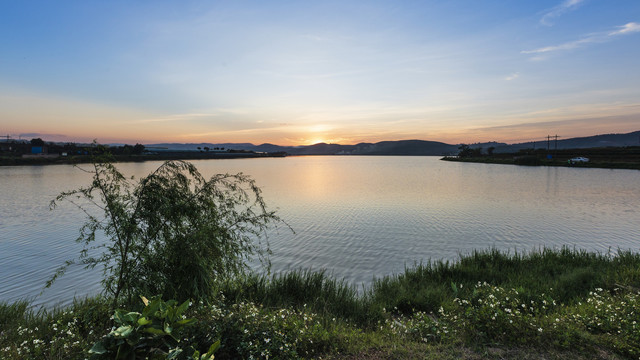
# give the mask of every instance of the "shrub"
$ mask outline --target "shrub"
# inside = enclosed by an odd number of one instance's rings
[[[150,302],[145,297],[141,297],[145,307],[141,313],[116,310],[113,317],[117,327],[99,341],[94,344],[88,353],[93,354],[92,359],[177,359],[185,350],[180,344],[180,334],[183,327],[194,323],[196,319],[188,318],[183,315],[189,306],[188,300],[178,306],[175,300],[164,302],[158,297],[152,298]],[[213,359],[213,354],[219,346],[219,341],[211,345],[207,353],[202,355],[193,348],[187,350],[189,359],[206,360]]]
[[[265,230],[271,222],[280,220],[273,212],[267,211],[260,190],[251,178],[242,174],[218,174],[206,180],[191,163],[180,161],[167,161],[152,173],[136,182],[120,173],[107,157],[93,164],[93,181],[89,186],[60,194],[51,204],[53,209],[59,201],[66,199],[78,205],[88,216],[77,241],[85,245],[77,260],[66,262],[48,282],[48,286],[72,264],[78,262],[88,267],[103,266],[104,276],[102,281],[105,293],[113,298],[114,306],[122,296],[130,303],[140,294],[153,293],[182,301],[188,299],[207,299],[212,293],[212,284],[215,279],[243,272],[246,267],[245,261],[254,254],[267,263],[268,245],[264,242]],[[109,238],[104,245],[95,245],[96,235],[102,231]],[[103,216],[95,216],[91,205],[96,205]],[[104,251],[94,256],[96,249]]]

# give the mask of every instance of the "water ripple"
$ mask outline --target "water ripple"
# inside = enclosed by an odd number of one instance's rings
[[[295,230],[295,235],[283,227],[270,232],[273,272],[280,272],[300,268],[323,269],[354,284],[369,284],[373,278],[401,271],[416,262],[440,259],[453,260],[476,249],[495,248],[506,251],[528,251],[542,247],[557,248],[563,246],[602,252],[620,249],[638,250],[640,214],[637,209],[640,198],[640,172],[634,171],[530,167],[448,163],[429,157],[293,157],[282,159],[257,159],[237,161],[199,161],[195,163],[206,177],[221,172],[251,174],[262,188],[267,203]],[[81,246],[74,242],[84,216],[69,204],[61,204],[57,210],[49,211],[49,201],[59,192],[87,185],[89,177],[70,166],[48,166],[44,167],[6,167],[0,169],[0,263],[0,300],[11,301],[21,298],[35,299],[34,304],[68,304],[73,297],[98,293],[100,276],[99,268],[89,272],[80,266],[73,267],[52,287],[39,296],[45,281],[63,262],[76,256]],[[119,164],[125,174],[145,176],[160,163]]]

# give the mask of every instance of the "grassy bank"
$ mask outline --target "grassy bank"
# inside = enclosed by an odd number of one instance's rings
[[[178,151],[174,152],[168,152],[156,154],[124,155],[113,155],[113,162],[133,162],[156,161],[179,160],[198,160],[221,159],[238,159],[253,158],[276,157],[285,157],[284,153],[271,153],[237,152],[219,153],[199,152]],[[0,156],[0,166],[46,165],[75,164],[85,164],[94,162],[94,157],[87,155],[73,155],[75,156],[41,157],[28,157],[6,156]]]
[[[640,147],[621,147],[619,148],[599,148],[577,149],[548,150],[544,149],[526,149],[516,153],[506,153],[484,154],[474,153],[467,156],[448,156],[441,159],[448,161],[500,164],[536,166],[554,166],[567,167],[590,168],[629,169],[635,169],[640,170]],[[586,163],[570,163],[569,160],[575,157],[586,157],[591,160]]]
[[[269,277],[252,274],[217,285],[217,297],[209,303],[193,304],[186,315],[199,320],[180,336],[184,343],[202,351],[219,339],[221,343],[215,358],[327,358],[331,359],[436,358],[545,358],[549,359],[636,358],[640,355],[640,254],[622,252],[614,256],[563,249],[521,254],[507,254],[496,251],[475,252],[452,263],[434,262],[414,265],[399,274],[377,279],[371,287],[360,293],[352,286],[320,272],[301,271]],[[108,302],[102,299],[91,299],[75,303],[70,308],[34,311],[24,303],[0,305],[0,351],[6,359],[41,358],[85,358],[90,347],[113,327]],[[140,311],[142,304],[128,304],[127,309]]]
[[[514,165],[533,166],[548,166],[563,167],[586,168],[622,169],[636,170],[640,170],[640,162],[621,162],[623,161],[609,162],[594,161],[587,163],[579,163],[571,164],[567,161],[559,160],[549,160],[530,157],[509,158],[495,157],[468,157],[464,158],[449,156],[441,159],[445,161],[492,164]]]

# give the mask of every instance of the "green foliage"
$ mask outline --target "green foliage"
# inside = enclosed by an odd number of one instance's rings
[[[220,290],[226,299],[227,304],[242,302],[252,302],[259,303],[267,307],[305,309],[309,309],[323,316],[347,319],[359,323],[365,323],[382,319],[379,313],[370,309],[367,298],[359,295],[355,287],[345,282],[332,278],[323,271],[314,272],[299,270],[275,275],[271,277],[255,274],[249,274],[221,284]]]
[[[617,351],[630,356],[636,357],[640,356],[640,292],[623,289],[615,289],[613,294],[601,288],[597,288],[590,292],[584,303],[580,302],[577,306],[568,311],[565,317],[566,321],[571,321],[583,327],[585,331],[597,335],[597,342],[603,345],[612,345]]]
[[[75,301],[70,307],[63,310],[55,308],[50,310],[42,309],[35,311],[22,301],[13,305],[0,304],[0,314],[13,314],[0,317],[0,359],[28,359],[43,358],[47,359],[70,358],[85,359],[86,351],[97,338],[99,333],[105,330],[110,326],[108,305],[105,300],[100,298]]]
[[[573,303],[584,297],[593,289],[598,287],[611,289],[624,278],[626,284],[640,287],[640,271],[635,270],[640,262],[640,254],[628,252],[620,252],[614,256],[573,250],[568,248],[557,250],[546,249],[525,254],[508,254],[496,250],[480,251],[461,257],[459,261],[454,263],[439,261],[418,264],[399,274],[385,277],[375,280],[369,292],[372,303],[379,308],[396,309],[400,313],[409,315],[414,311],[436,312],[441,305],[451,301],[456,297],[469,296],[477,282],[486,282],[496,286],[518,289],[524,299],[532,299],[543,293],[550,293],[558,301],[565,303]],[[458,285],[455,294],[450,283]]]
[[[152,173],[136,182],[120,173],[108,158],[103,157],[102,161],[93,163],[93,181],[89,186],[60,194],[52,203],[52,208],[61,200],[68,200],[79,206],[87,215],[87,221],[81,230],[77,241],[85,245],[78,260],[66,262],[48,282],[48,286],[73,263],[78,262],[88,267],[102,266],[104,273],[103,284],[105,293],[116,303],[122,296],[130,303],[138,294],[153,293],[182,301],[189,299],[208,299],[212,294],[212,285],[215,280],[243,272],[246,268],[246,260],[255,253],[267,266],[269,249],[265,240],[265,231],[270,223],[280,219],[273,212],[267,211],[260,190],[251,178],[242,174],[221,174],[205,179],[192,164],[182,161],[167,161]],[[105,244],[95,244],[98,233],[105,233],[108,239]]]
[[[10,304],[3,302],[0,303],[0,332],[4,331],[9,326],[22,320],[29,306],[28,302],[24,301],[21,301]]]
[[[335,318],[327,322],[322,316],[311,311],[305,307],[299,310],[288,308],[269,308],[249,302],[241,302],[236,304],[216,306],[212,305],[204,307],[198,316],[203,318],[197,327],[198,331],[214,334],[221,339],[221,346],[216,356],[223,359],[294,359],[314,357],[321,354],[345,349],[345,344],[340,339],[345,335],[351,334],[355,330],[342,322],[338,322]],[[358,335],[352,335],[354,339]]]
[[[466,343],[483,346],[504,346],[511,347],[526,346],[540,348],[549,347],[591,353],[596,349],[609,349],[621,355],[636,358],[640,353],[640,293],[617,289],[618,294],[612,294],[600,288],[594,290],[581,302],[571,306],[560,304],[548,294],[541,294],[533,299],[524,299],[518,290],[501,288],[484,283],[475,285],[469,297],[456,298],[453,304],[445,310],[442,306],[437,313],[417,312],[409,316],[388,320],[386,324],[391,332],[411,339],[428,343],[450,343],[461,340]]]
[[[563,249],[539,251],[527,254],[508,254],[495,251],[482,251],[462,256],[456,263],[432,262],[405,269],[404,273],[378,280],[370,291],[352,294],[353,288],[324,274],[300,271],[271,277],[251,275],[224,282],[216,289],[229,298],[217,294],[213,299],[179,311],[179,302],[168,302],[173,311],[160,312],[131,307],[135,312],[122,311],[112,319],[120,322],[113,328],[107,299],[88,300],[61,310],[31,312],[27,303],[0,304],[0,357],[4,359],[45,358],[85,359],[89,348],[109,332],[131,335],[149,325],[163,332],[154,339],[167,356],[172,349],[183,349],[176,358],[203,357],[219,338],[220,345],[215,359],[262,358],[451,358],[490,358],[607,359],[638,358],[640,351],[640,254],[628,252],[606,255]],[[171,335],[166,334],[163,317],[178,321],[194,318],[198,320],[195,326],[171,326]],[[142,348],[152,340],[139,340],[138,345]],[[138,322],[145,315],[152,321]],[[154,336],[148,332],[142,332],[142,336]],[[395,306],[405,303],[405,310]]]
[[[93,359],[179,359],[185,350],[180,345],[180,335],[183,328],[195,322],[194,318],[187,318],[184,314],[189,306],[189,300],[178,306],[175,300],[165,302],[159,297],[155,297],[150,300],[141,297],[145,305],[142,313],[134,312],[128,312],[119,309],[115,311],[113,318],[117,327],[107,335],[93,345],[89,351]],[[219,346],[219,341],[210,346],[209,351],[202,355],[193,349],[188,349],[189,358],[201,360],[213,359],[213,354]]]

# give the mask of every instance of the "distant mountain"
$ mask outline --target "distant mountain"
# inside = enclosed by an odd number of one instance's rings
[[[517,152],[518,150],[530,148],[546,148],[548,144],[550,149],[564,149],[578,149],[585,148],[608,147],[640,146],[640,131],[630,132],[632,133],[620,134],[607,134],[585,137],[581,137],[565,139],[558,139],[556,144],[555,138],[551,137],[549,143],[545,141],[519,143],[517,144],[496,146],[495,152]]]
[[[262,152],[285,152],[291,155],[433,155],[437,156],[457,154],[459,145],[446,144],[441,142],[420,140],[401,140],[399,141],[384,141],[376,143],[361,143],[354,145],[346,145],[322,143],[306,146],[281,146],[267,143],[259,145],[248,143],[194,143],[190,144],[172,143],[150,144],[144,145],[148,148],[187,151],[196,151],[205,147]],[[569,149],[603,147],[640,146],[640,131],[623,134],[609,134],[557,140],[557,149]],[[486,151],[489,147],[493,147],[495,152],[516,152],[521,149],[532,148],[546,148],[547,141],[513,144],[491,142],[471,144],[472,148],[482,147]],[[554,149],[556,145],[555,138],[550,141],[550,147]]]
[[[355,145],[346,145],[319,143],[314,145],[293,147],[291,146],[281,146],[267,143],[259,145],[255,145],[248,143],[225,143],[221,144],[203,143],[193,143],[189,144],[171,143],[150,144],[146,145],[147,148],[186,151],[194,151],[207,147],[211,149],[216,148],[221,148],[237,150],[244,150],[260,152],[285,152],[291,155],[444,155],[457,152],[458,146],[447,144],[440,142],[417,140],[403,140],[401,141],[386,141],[375,143],[362,143]]]
[[[439,142],[419,140],[402,140],[400,141],[386,141],[375,143],[362,143],[355,145],[348,146],[338,145],[330,145],[324,149],[329,150],[336,154],[355,155],[445,155],[450,153],[454,153],[458,151],[458,146]]]

